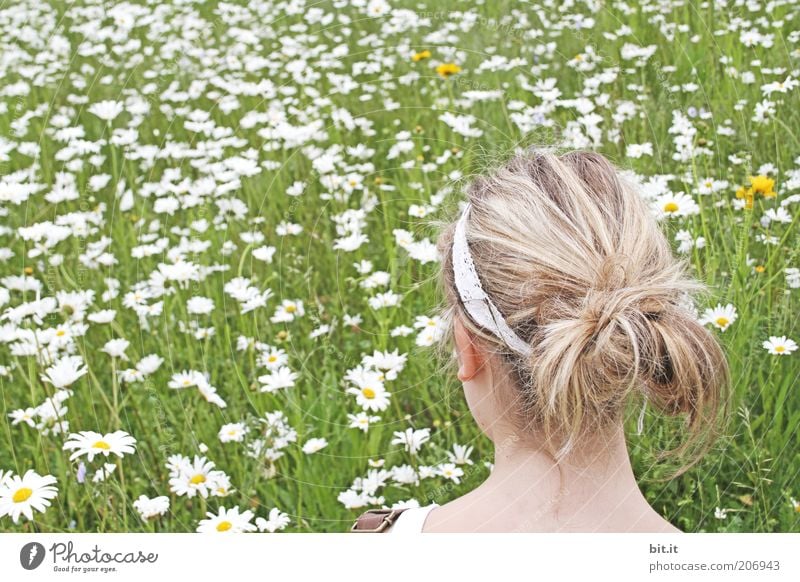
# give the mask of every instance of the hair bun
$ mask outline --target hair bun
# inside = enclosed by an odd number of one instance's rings
[[[595,287],[599,289],[612,289],[626,285],[633,272],[633,264],[630,256],[623,253],[616,252],[605,256],[601,261],[598,267],[598,274],[596,280]]]

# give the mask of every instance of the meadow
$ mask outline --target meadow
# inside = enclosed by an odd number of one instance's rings
[[[800,532],[800,366],[798,308],[800,301],[800,5],[790,1],[487,2],[133,0],[128,2],[18,0],[0,9],[0,531],[342,532],[368,507],[443,503],[474,488],[491,470],[492,446],[473,423],[453,373],[435,354],[442,337],[436,249],[437,220],[451,220],[468,177],[489,170],[517,149],[537,145],[598,150],[635,178],[675,247],[710,291],[695,309],[724,345],[733,378],[730,420],[708,454],[684,474],[665,481],[675,462],[660,460],[657,453],[680,436],[680,427],[647,408],[637,435],[638,408],[628,415],[629,445],[644,493],[657,510],[683,531]]]

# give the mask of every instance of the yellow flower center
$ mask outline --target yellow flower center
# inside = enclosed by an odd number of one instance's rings
[[[230,530],[232,527],[232,523],[228,521],[222,521],[216,527],[217,531],[222,532]]]
[[[194,485],[202,484],[206,481],[206,477],[204,474],[200,473],[195,475],[190,479],[190,483]]]
[[[33,493],[32,489],[26,487],[22,487],[14,493],[12,499],[14,503],[20,503],[25,501],[29,499]]]
[[[188,379],[184,379],[182,382],[184,386],[189,386],[191,383],[192,382]]]
[[[102,440],[99,440],[92,445],[92,448],[104,450],[110,450],[111,448],[110,444]]]
[[[372,399],[375,398],[376,394],[374,390],[368,387],[362,389],[362,393],[364,397],[368,399]]]
[[[679,206],[674,202],[670,201],[664,205],[664,211],[667,212],[671,213],[676,212],[679,210]]]
[[[286,307],[286,311],[289,313],[294,313],[297,309],[298,308],[294,305],[289,305]]]
[[[66,333],[64,330],[60,329],[56,332],[56,336],[61,337],[62,337],[67,334]]]
[[[717,326],[718,324],[721,328],[729,324],[729,320],[725,317],[721,316],[716,319]]]
[[[755,271],[759,273],[761,273],[765,271],[765,267],[763,265],[759,265],[755,267]]]
[[[775,351],[780,353],[785,351],[785,346],[781,345],[779,346],[775,346],[774,349]]]
[[[274,362],[278,360],[277,356],[274,355],[270,355],[268,358],[269,363],[270,362]]]

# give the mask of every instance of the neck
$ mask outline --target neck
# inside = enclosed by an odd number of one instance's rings
[[[614,529],[617,521],[630,521],[632,514],[650,514],[654,513],[641,494],[633,472],[625,443],[624,435],[621,428],[605,442],[578,451],[557,465],[551,456],[539,448],[522,443],[516,438],[497,439],[494,467],[490,476],[481,486],[482,494],[505,501],[496,506],[503,515],[497,517],[505,523],[513,523],[518,531],[535,530],[539,528],[580,531]]]

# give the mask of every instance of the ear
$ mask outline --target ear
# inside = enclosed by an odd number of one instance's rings
[[[462,323],[460,318],[456,317],[454,323],[454,336],[459,364],[458,375],[458,379],[463,382],[473,379],[480,371],[484,362],[484,358],[482,353],[475,341],[473,335]]]

